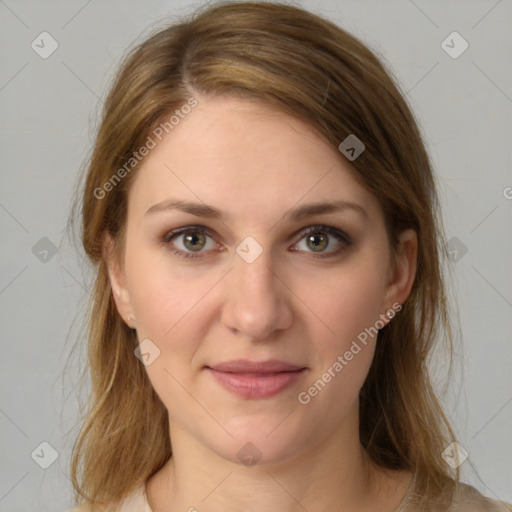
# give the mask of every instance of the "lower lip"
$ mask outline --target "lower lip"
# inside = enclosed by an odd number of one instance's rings
[[[224,388],[244,398],[255,399],[266,398],[274,396],[281,392],[296,382],[302,375],[305,371],[305,369],[294,371],[280,372],[272,374],[241,374],[218,371],[207,367],[210,372]]]

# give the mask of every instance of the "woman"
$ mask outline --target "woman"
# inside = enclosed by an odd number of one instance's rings
[[[97,272],[89,320],[89,366],[92,388],[88,412],[73,451],[72,478],[80,510],[104,510],[168,512],[181,510],[400,511],[511,510],[507,504],[486,498],[458,480],[459,448],[429,380],[426,362],[438,337],[450,348],[451,334],[442,270],[442,226],[433,172],[413,116],[386,69],[362,43],[333,24],[298,8],[268,3],[219,4],[151,36],[126,58],[109,95],[88,169],[82,201],[82,243]]]

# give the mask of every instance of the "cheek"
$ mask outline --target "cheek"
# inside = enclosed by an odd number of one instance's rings
[[[163,248],[133,250],[126,260],[126,268],[129,279],[130,298],[137,322],[137,334],[140,342],[146,339],[150,340],[160,349],[160,354],[156,362],[146,368],[151,379],[169,379],[168,375],[163,374],[165,368],[172,373],[181,383],[186,384],[191,380],[191,365],[196,364],[194,357],[200,348],[202,340],[206,339],[216,311],[208,301],[212,292],[223,276],[222,270],[205,270],[201,272],[192,265],[178,265],[172,262],[170,257]]]
[[[188,269],[171,264],[170,260],[155,251],[133,251],[126,263],[131,302],[137,322],[137,335],[140,343],[149,338],[154,345],[157,355],[145,368],[153,388],[169,411],[179,415],[183,411],[191,412],[190,397],[185,390],[192,388],[191,364],[204,336],[205,314],[201,298],[205,296],[214,283],[213,276],[201,278],[194,278]],[[196,411],[198,415],[197,421],[201,420],[200,411]]]
[[[377,334],[373,327],[378,316],[379,296],[378,281],[367,275],[358,274],[358,280],[354,277],[329,280],[329,289],[322,291],[316,288],[310,291],[307,304],[316,312],[323,322],[314,321],[315,328],[311,332],[311,341],[316,358],[316,363],[311,374],[297,398],[298,402],[308,410],[313,417],[320,417],[324,419],[326,428],[334,428],[341,419],[350,411],[368,374],[374,355]]]
[[[359,391],[365,380],[373,359],[377,334],[375,323],[379,318],[384,285],[382,263],[375,257],[365,257],[361,253],[358,258],[348,261],[331,272],[322,274],[318,272],[314,278],[310,274],[303,279],[298,287],[300,296],[308,299],[304,301],[312,312],[310,323],[310,341],[316,356],[316,365],[303,392],[301,404],[309,403],[308,407],[320,415],[327,405],[334,418],[339,418],[347,412],[351,403],[357,399]]]
[[[297,295],[305,298],[304,302],[312,314],[311,321],[315,320],[316,339],[323,340],[331,352],[341,350],[350,345],[351,341],[367,329],[374,326],[379,317],[383,296],[383,285],[382,272],[378,264],[369,261],[367,265],[363,262],[342,266],[329,272],[319,273],[313,278],[310,273],[304,276],[296,287]]]
[[[133,249],[131,253],[127,253],[126,267],[129,284],[130,300],[136,316],[138,326],[149,338],[149,334],[159,338],[171,338],[174,331],[186,324],[187,317],[212,285],[211,284],[213,277],[208,274],[198,278],[192,267],[180,266],[173,263],[170,256],[163,247],[154,247],[149,249]]]

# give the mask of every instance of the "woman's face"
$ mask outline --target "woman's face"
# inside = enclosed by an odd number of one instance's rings
[[[371,364],[376,340],[374,327],[381,328],[386,310],[395,313],[410,291],[415,269],[415,233],[403,232],[403,249],[393,268],[382,212],[376,198],[354,180],[343,155],[330,147],[307,125],[275,110],[240,99],[197,97],[199,104],[145,157],[129,193],[124,267],[109,266],[116,305],[127,323],[136,328],[149,380],[168,410],[172,433],[180,432],[223,457],[235,461],[282,462],[314,448],[337,433],[357,432],[358,394]]]

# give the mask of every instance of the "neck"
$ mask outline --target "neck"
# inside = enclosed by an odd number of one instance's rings
[[[370,509],[369,504],[374,501],[379,483],[375,472],[359,442],[357,415],[356,409],[335,435],[304,451],[278,463],[259,464],[248,466],[222,457],[175,424],[171,424],[170,432],[173,446],[173,455],[162,469],[148,483],[148,499],[153,512],[168,512],[178,510],[208,510],[214,512],[237,510],[255,511],[279,509],[284,512],[303,512],[307,510],[326,511],[331,510],[356,512]]]

